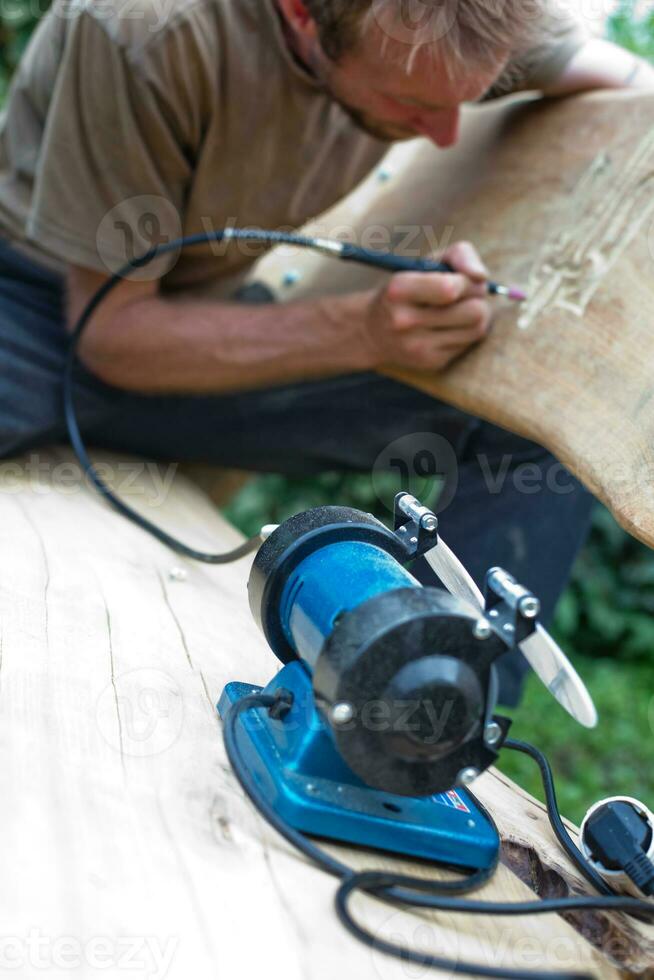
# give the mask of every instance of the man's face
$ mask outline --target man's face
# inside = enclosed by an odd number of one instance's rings
[[[375,137],[386,140],[401,140],[423,135],[442,148],[453,145],[458,137],[461,103],[477,101],[500,75],[509,54],[498,54],[497,64],[489,69],[472,68],[464,74],[461,70],[451,78],[431,45],[424,45],[418,49],[408,71],[400,57],[406,56],[406,45],[383,38],[381,30],[375,28],[370,31],[357,48],[343,56],[336,64],[327,60],[321,50],[316,46],[311,66],[322,79],[333,97],[361,128]]]

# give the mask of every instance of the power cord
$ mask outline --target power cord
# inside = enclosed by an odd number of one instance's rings
[[[580,829],[580,841],[584,854],[604,877],[630,880],[643,895],[654,897],[654,815],[640,801],[630,797],[613,797],[595,803],[586,814]]]
[[[561,818],[556,795],[552,769],[544,753],[530,743],[508,737],[503,744],[503,748],[507,748],[530,756],[537,764],[539,768],[545,796],[548,815],[552,828],[560,844],[578,870],[586,879],[600,894],[610,896],[615,894],[589,861],[584,856],[566,829]]]
[[[488,869],[480,869],[462,878],[449,881],[426,880],[393,872],[357,871],[332,857],[303,834],[288,825],[265,797],[249,771],[239,749],[237,723],[242,712],[266,708],[280,718],[289,707],[289,692],[281,690],[274,695],[249,695],[234,703],[226,714],[223,731],[226,751],[237,780],[255,807],[274,829],[298,850],[324,871],[342,880],[335,897],[337,915],[347,930],[365,945],[408,962],[459,974],[507,980],[592,980],[589,974],[505,969],[430,955],[380,938],[356,922],[349,909],[349,900],[354,891],[363,891],[388,904],[459,913],[470,913],[488,915],[527,915],[590,909],[613,911],[654,918],[654,904],[639,899],[615,895],[578,849],[563,824],[557,805],[551,768],[543,753],[529,743],[507,738],[504,747],[527,754],[537,762],[542,776],[549,820],[559,841],[589,883],[602,892],[601,897],[581,896],[516,903],[489,902],[449,897],[476,890],[494,874],[497,864]],[[492,820],[479,801],[475,800],[487,817]]]

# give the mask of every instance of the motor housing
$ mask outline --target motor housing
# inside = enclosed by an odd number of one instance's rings
[[[426,796],[470,781],[493,762],[509,723],[492,715],[497,693],[492,662],[506,650],[506,643],[491,630],[478,632],[479,611],[441,589],[423,587],[403,565],[416,554],[419,536],[424,548],[437,544],[436,528],[429,532],[408,521],[394,532],[373,517],[350,508],[322,507],[293,517],[270,535],[257,554],[248,585],[252,611],[274,652],[284,663],[301,658],[311,671],[315,704],[345,763],[369,786],[408,796]],[[494,737],[490,745],[487,733],[492,722]]]

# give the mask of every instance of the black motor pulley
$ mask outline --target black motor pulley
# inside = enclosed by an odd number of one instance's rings
[[[446,790],[459,782],[469,782],[495,760],[498,754],[485,742],[490,723],[499,724],[503,732],[506,721],[490,718],[495,695],[492,663],[507,647],[493,634],[479,640],[474,635],[478,618],[466,604],[440,589],[422,588],[385,592],[342,616],[323,648],[314,669],[313,683],[317,707],[330,724],[341,756],[367,785],[404,795],[421,796]]]

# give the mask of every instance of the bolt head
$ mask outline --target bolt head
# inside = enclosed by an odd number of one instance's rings
[[[331,722],[335,725],[343,725],[348,723],[354,718],[354,711],[352,705],[347,702],[341,702],[336,704],[331,708],[329,713]]]
[[[518,605],[518,609],[522,616],[529,619],[534,619],[539,615],[541,606],[538,598],[534,596],[525,596],[520,601]]]
[[[460,771],[457,777],[457,783],[464,786],[468,786],[480,775],[479,770],[474,767],[466,767]]]
[[[476,622],[473,627],[472,633],[474,638],[480,640],[486,640],[491,636],[492,630],[488,621],[484,618],[480,618]]]
[[[432,532],[436,530],[438,526],[438,521],[435,515],[430,514],[423,516],[421,521],[421,525],[423,529],[429,532]]]
[[[495,722],[490,722],[485,728],[484,735],[484,739],[487,745],[491,748],[498,744],[502,736],[502,730],[499,724]]]

